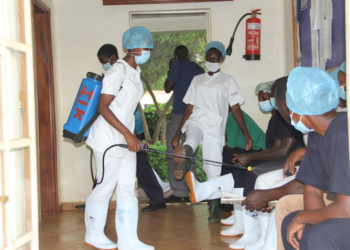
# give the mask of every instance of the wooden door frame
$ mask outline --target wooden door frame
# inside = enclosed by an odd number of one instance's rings
[[[41,0],[32,0],[33,12],[33,27],[34,49],[36,96],[37,101],[36,105],[38,126],[37,130],[38,142],[39,190],[40,198],[40,211],[41,215],[56,214],[59,212],[58,193],[57,159],[56,138],[55,103],[54,88],[53,63],[51,33],[51,15],[50,8],[44,4]],[[38,18],[45,21],[35,23]],[[44,30],[44,33],[39,33],[38,29]],[[37,56],[41,56],[38,64]]]

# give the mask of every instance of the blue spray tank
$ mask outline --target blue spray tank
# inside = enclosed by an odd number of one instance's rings
[[[76,143],[82,142],[87,139],[91,126],[96,119],[99,115],[97,109],[102,87],[102,81],[103,77],[91,72],[87,72],[87,78],[83,79],[78,92],[67,122],[64,126],[63,137],[71,139]]]

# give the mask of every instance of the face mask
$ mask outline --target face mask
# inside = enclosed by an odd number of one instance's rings
[[[106,71],[108,71],[112,66],[109,61],[108,63],[104,64],[103,65],[103,69]]]
[[[296,128],[294,129],[301,131],[299,132],[306,133],[312,132],[315,130],[307,128],[302,122],[301,119],[302,121],[302,114],[299,121],[296,125],[292,118],[293,112],[292,112],[290,116],[291,120],[291,124]]]
[[[272,106],[275,110],[278,110],[278,108],[276,104],[276,101],[274,97],[272,97],[271,99],[270,97],[270,102]]]
[[[347,100],[347,97],[346,92],[344,88],[345,85],[341,86],[340,87],[340,98],[344,100]]]
[[[269,100],[267,100],[265,101],[259,102],[259,106],[262,111],[264,112],[268,112],[272,111],[273,108]]]
[[[143,64],[147,62],[149,60],[151,52],[149,51],[142,50],[141,54],[140,56],[136,56],[130,53],[129,54],[134,56],[135,57],[135,61],[137,65]]]
[[[216,72],[220,69],[221,65],[221,63],[212,63],[207,61],[205,62],[206,68],[207,68],[209,72]]]

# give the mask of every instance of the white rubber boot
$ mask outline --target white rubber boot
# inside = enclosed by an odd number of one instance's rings
[[[86,228],[85,241],[85,245],[99,249],[117,249],[117,244],[108,239],[108,237],[104,234],[104,230],[106,222],[108,211],[109,202],[93,202],[88,195],[86,200],[85,213],[84,219]]]
[[[231,216],[226,219],[221,219],[221,224],[227,226],[232,226],[235,222],[235,214],[232,214]]]
[[[265,241],[265,246],[264,244],[263,250],[277,250],[277,230],[276,223],[275,208],[270,214]]]
[[[232,226],[235,222],[236,221],[235,218],[234,211],[236,210],[234,210],[232,215],[226,219],[221,219],[221,224],[227,226]],[[234,194],[242,197],[243,195],[243,188],[234,188],[232,192],[232,194]],[[243,232],[243,224],[242,226],[242,234]]]
[[[209,181],[201,183],[196,180],[194,174],[189,170],[186,175],[186,182],[188,187],[190,191],[189,196],[192,203],[199,202],[205,200],[212,200],[221,198],[221,192],[226,192],[231,193],[233,189],[234,185],[234,181],[232,175],[230,174],[218,177]]]
[[[259,238],[255,243],[248,245],[246,245],[244,249],[247,250],[262,250],[264,246],[265,242],[266,234],[269,220],[270,214],[268,213],[264,213],[258,210],[257,215],[260,230],[260,234]]]
[[[242,212],[244,227],[244,233],[242,237],[237,241],[234,243],[229,245],[229,249],[233,250],[242,249],[247,245],[255,243],[259,238],[260,232],[259,225],[256,214],[256,211],[252,212],[245,210],[245,207],[242,206],[242,210],[244,209]]]
[[[231,227],[227,229],[221,231],[220,234],[223,237],[236,237],[242,235],[244,232],[243,220],[242,213],[243,208],[242,206],[238,204],[234,204],[234,210],[235,220],[235,224]]]
[[[169,182],[163,182],[158,175],[154,169],[152,168],[153,171],[163,191],[163,194],[169,192],[171,189]]]
[[[154,247],[143,243],[139,240],[137,235],[138,213],[138,200],[134,201],[117,201],[117,205],[115,222],[118,239],[118,250],[154,250]]]

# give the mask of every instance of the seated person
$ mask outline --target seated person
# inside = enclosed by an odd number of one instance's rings
[[[186,156],[192,156],[198,147],[201,141],[203,141],[203,158],[218,162],[222,162],[222,151],[225,144],[225,126],[228,114],[226,108],[230,105],[232,113],[239,125],[245,135],[246,147],[248,151],[252,146],[252,141],[246,127],[240,106],[244,101],[243,96],[236,82],[233,77],[225,74],[220,71],[221,64],[224,60],[226,56],[225,46],[220,42],[215,41],[206,45],[205,49],[206,57],[206,66],[209,71],[203,74],[194,77],[188,90],[183,100],[188,105],[185,111],[181,122],[172,143],[175,148],[175,154]],[[175,173],[175,178],[181,180],[190,168],[190,160],[178,157],[174,157]],[[220,199],[211,199],[209,202],[210,212],[209,223],[216,223],[220,222]],[[213,163],[204,162],[203,167],[209,180],[219,177],[221,172],[221,166]],[[181,133],[186,133],[186,139],[183,145],[179,144]]]
[[[238,165],[245,166],[250,166],[254,169],[251,173],[240,169],[235,169],[231,171],[235,181],[235,188],[244,187],[244,196],[254,189],[255,182],[257,177],[258,176],[264,173],[283,168],[288,156],[297,149],[304,147],[303,134],[296,130],[284,120],[275,107],[273,111],[274,113],[271,118],[269,124],[266,134],[266,150],[254,153],[234,154],[232,162]],[[274,93],[277,86],[281,83],[285,83],[287,81],[287,77],[283,77],[276,80],[272,86],[270,95],[272,107],[276,105]],[[263,95],[259,94],[259,102],[263,101]],[[272,146],[270,137],[271,138],[275,138]]]
[[[305,184],[304,197],[304,210],[292,213],[285,218],[282,225],[282,235],[285,249],[350,249],[350,213],[348,208],[350,203],[350,182],[349,163],[348,126],[347,115],[343,113],[337,113],[335,109],[339,102],[339,93],[337,85],[331,77],[322,70],[313,68],[296,68],[291,72],[287,87],[287,105],[292,122],[302,132],[315,131],[309,134],[307,150],[301,167],[297,174],[296,178]],[[335,201],[326,206],[322,197],[325,191],[331,196],[335,197]],[[308,88],[304,87],[307,81]]]

